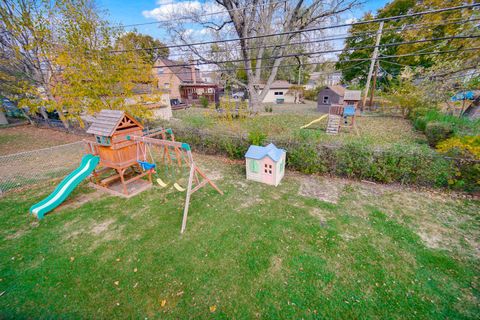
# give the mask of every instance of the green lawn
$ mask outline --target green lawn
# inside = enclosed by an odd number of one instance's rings
[[[39,222],[27,215],[28,207],[52,191],[53,183],[21,193],[12,193],[0,199],[0,318],[136,318],[183,319],[187,318],[348,319],[476,319],[479,313],[479,222],[480,202],[456,198],[452,195],[310,176],[289,173],[278,188],[244,180],[243,164],[227,164],[220,158],[197,156],[200,165],[215,178],[226,195],[220,196],[208,187],[193,195],[186,234],[179,235],[184,194],[156,187],[128,200],[98,194],[83,184],[60,209]]]
[[[4,155],[50,147],[82,140],[84,137],[53,130],[49,129],[35,127],[31,125],[24,125],[20,126],[7,128],[0,128],[0,155]]]
[[[414,131],[409,121],[398,117],[384,117],[368,116],[356,117],[357,130],[346,128],[341,130],[339,135],[327,135],[325,131],[327,118],[307,129],[300,129],[300,127],[309,123],[323,115],[316,111],[315,106],[311,101],[306,104],[294,105],[295,104],[273,105],[273,113],[261,112],[259,115],[240,120],[225,120],[217,119],[216,113],[210,109],[194,108],[183,110],[174,111],[174,120],[160,123],[164,126],[182,127],[189,128],[193,127],[219,134],[247,135],[250,131],[260,131],[266,134],[270,139],[305,139],[317,143],[334,143],[350,141],[360,141],[373,146],[386,146],[394,143],[411,144],[425,143],[424,136]]]

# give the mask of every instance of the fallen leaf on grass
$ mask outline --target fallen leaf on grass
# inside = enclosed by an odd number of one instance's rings
[[[167,300],[162,300],[161,303],[161,307],[165,307],[165,306],[167,302]]]
[[[137,267],[136,269],[135,267],[133,271],[136,273],[138,271]]]
[[[119,281],[115,281],[114,283],[117,287],[119,285]]]
[[[180,296],[184,294],[184,291],[181,291],[179,292],[175,295]]]
[[[70,261],[73,262],[75,259],[75,257],[70,257]]]
[[[215,312],[217,307],[215,306],[217,305],[214,305],[210,306],[209,310],[210,308],[210,312],[213,312],[211,313]]]

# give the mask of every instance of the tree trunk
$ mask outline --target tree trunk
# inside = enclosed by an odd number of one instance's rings
[[[250,88],[250,85],[248,89],[249,93],[249,107],[251,111],[255,112],[259,112],[260,110],[261,103],[259,94],[257,92],[254,88]]]
[[[248,81],[248,86],[247,88],[249,96],[249,107],[250,111],[255,112],[261,111],[260,110],[261,101],[260,99],[260,95],[255,87],[254,82],[255,81]]]
[[[57,109],[57,111],[59,115],[59,117],[62,122],[62,123],[67,130],[69,129],[69,125],[68,120],[67,120],[63,111],[64,110],[61,110]]]

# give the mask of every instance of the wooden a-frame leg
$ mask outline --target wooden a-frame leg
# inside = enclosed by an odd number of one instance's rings
[[[195,171],[195,166],[193,163],[190,169],[187,191],[185,203],[183,216],[182,221],[181,234],[183,234],[186,228],[187,219],[188,215],[189,204],[191,195],[192,183],[193,178]]]
[[[209,179],[200,169],[195,166],[195,170],[206,180],[207,180],[210,185],[219,193],[222,195],[224,194],[216,185],[216,184]],[[191,166],[194,167],[194,165]]]

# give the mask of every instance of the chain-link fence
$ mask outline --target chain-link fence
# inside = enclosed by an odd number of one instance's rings
[[[81,141],[72,143],[41,149],[0,156],[0,194],[17,189],[30,186],[40,182],[55,178],[63,177],[78,166],[85,151],[84,143]]]

